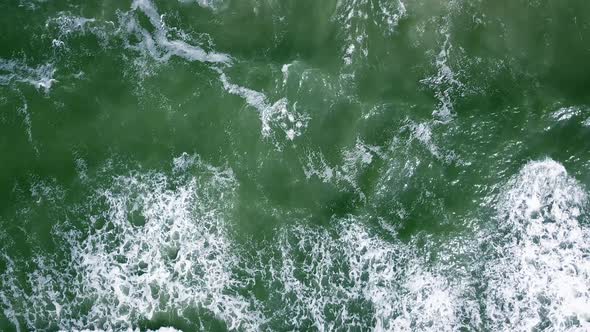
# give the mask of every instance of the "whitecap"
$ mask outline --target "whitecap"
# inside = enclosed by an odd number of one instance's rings
[[[528,162],[518,174],[510,180],[500,195],[497,202],[498,220],[498,234],[492,236],[496,244],[492,250],[492,260],[486,264],[485,312],[490,322],[490,329],[520,331],[538,329],[557,331],[579,331],[590,329],[590,242],[590,232],[580,222],[587,206],[587,195],[583,187],[569,175],[563,165],[550,159]]]
[[[459,310],[460,302],[457,293],[444,277],[439,276],[435,271],[427,267],[412,245],[407,245],[395,240],[386,241],[377,237],[369,231],[357,217],[352,216],[332,221],[337,224],[335,232],[311,226],[296,225],[283,230],[277,240],[280,260],[274,262],[269,271],[273,283],[281,287],[275,295],[283,305],[274,318],[283,322],[285,329],[313,329],[321,331],[332,331],[343,327],[363,329],[370,327],[375,330],[402,331],[416,330],[423,331],[452,331],[459,323]]]
[[[225,213],[231,210],[237,184],[231,169],[216,168],[188,155],[183,155],[184,162],[173,177],[157,172],[138,172],[115,177],[109,185],[96,188],[89,200],[92,206],[105,208],[85,216],[86,231],[74,230],[68,222],[55,226],[54,235],[65,245],[66,260],[60,261],[40,253],[35,259],[36,270],[27,275],[26,288],[15,276],[16,265],[12,264],[0,277],[1,288],[0,299],[6,315],[13,321],[24,321],[26,329],[33,329],[44,322],[52,322],[53,326],[63,330],[99,329],[104,330],[135,329],[140,320],[148,320],[158,313],[181,313],[190,308],[205,310],[227,325],[228,329],[257,330],[263,320],[255,300],[245,297],[237,292],[249,282],[233,275],[240,259],[229,237]],[[38,186],[36,191],[45,193],[44,186]]]

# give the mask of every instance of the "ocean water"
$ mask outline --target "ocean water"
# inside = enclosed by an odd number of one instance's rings
[[[590,2],[580,0],[114,0],[92,1],[50,0],[5,0],[0,3],[0,331],[590,331]]]

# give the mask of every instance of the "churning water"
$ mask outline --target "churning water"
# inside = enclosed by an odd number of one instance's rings
[[[0,3],[0,331],[371,331],[590,331],[590,236],[588,187],[590,183],[590,2],[579,0],[179,0],[74,1],[70,0],[7,0]]]

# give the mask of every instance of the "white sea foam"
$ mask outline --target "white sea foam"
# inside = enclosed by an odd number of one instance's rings
[[[415,139],[419,142],[437,159],[443,162],[447,163],[456,162],[460,162],[456,155],[453,151],[446,151],[437,145],[436,141],[433,137],[432,130],[433,122],[428,122],[416,123],[412,121],[409,121],[406,127],[410,132],[412,139]]]
[[[30,113],[28,110],[28,103],[23,99],[24,105],[17,110],[19,114],[23,117],[23,120],[25,127],[27,138],[29,142],[35,151],[37,155],[39,155],[39,151],[35,143],[33,138],[32,127],[32,122]]]
[[[568,174],[562,165],[550,159],[530,162],[508,183],[498,199],[498,234],[494,237],[496,245],[492,251],[493,259],[486,264],[485,312],[492,330],[526,331],[540,329],[551,331],[586,331],[590,328],[590,233],[587,228],[579,222],[586,210],[587,196],[581,185]]]
[[[377,146],[368,145],[358,138],[353,148],[342,150],[342,163],[339,165],[329,165],[321,152],[311,152],[307,154],[307,161],[303,163],[303,170],[307,179],[315,177],[326,183],[332,183],[336,185],[354,189],[361,200],[365,200],[365,195],[357,185],[357,179],[361,174],[372,162],[374,158],[385,158],[381,148]]]
[[[36,67],[30,67],[21,61],[0,59],[0,86],[5,86],[16,91],[22,101],[22,106],[17,109],[17,113],[22,116],[25,128],[27,139],[38,156],[40,151],[34,141],[32,129],[32,121],[28,103],[20,89],[17,83],[24,83],[32,86],[48,95],[52,85],[58,81],[53,78],[56,71],[53,65],[50,63]]]
[[[372,235],[357,218],[353,216],[332,222],[339,224],[335,233],[322,229],[298,225],[287,229],[278,237],[280,260],[270,268],[271,279],[283,289],[276,294],[285,304],[278,313],[280,319],[286,319],[286,329],[315,329],[321,331],[331,331],[342,327],[363,329],[371,326],[378,331],[452,331],[458,324],[458,304],[457,295],[446,280],[427,268],[412,247],[396,241],[386,241]]]
[[[291,105],[285,97],[279,98],[274,102],[270,102],[268,97],[264,93],[233,83],[220,66],[231,66],[234,60],[227,54],[205,51],[202,47],[193,45],[183,39],[171,40],[168,36],[171,29],[166,25],[154,4],[149,0],[133,0],[131,11],[122,16],[121,20],[122,30],[126,34],[135,36],[141,42],[137,43],[127,41],[127,46],[159,62],[167,62],[173,55],[189,61],[195,61],[215,64],[217,66],[211,68],[218,73],[223,87],[228,93],[242,97],[248,105],[256,109],[259,113],[262,127],[261,132],[265,138],[271,137],[277,130],[283,133],[287,140],[292,141],[302,134],[308,123],[309,117],[297,111],[297,104]],[[141,26],[136,16],[136,11],[140,11],[147,16],[151,24],[156,29],[152,34]],[[144,73],[146,66],[141,60],[136,60]],[[174,28],[182,37],[187,35],[178,29]],[[206,1],[202,3],[213,4]]]
[[[55,178],[47,180],[43,179],[39,179],[34,177],[29,187],[29,192],[32,199],[38,204],[45,202],[52,204],[56,204],[65,197],[65,191],[57,182]]]
[[[554,120],[559,121],[565,121],[571,119],[572,117],[580,115],[583,111],[583,109],[579,107],[573,106],[571,107],[563,107],[552,113],[551,112],[551,116]]]
[[[437,69],[437,73],[430,77],[423,79],[421,82],[434,90],[436,98],[437,98],[439,103],[438,107],[433,113],[436,119],[443,122],[448,122],[454,114],[453,99],[453,94],[464,85],[457,79],[456,74],[449,65],[449,57],[452,50],[452,45],[450,41],[450,36],[448,22],[441,30],[444,40],[440,51],[437,55],[435,61],[435,65]]]
[[[562,107],[555,111],[549,114],[551,122],[565,122],[571,120],[572,118],[581,119],[585,119],[581,121],[581,125],[585,127],[590,127],[590,108],[583,106],[570,106],[568,107]],[[547,129],[551,129],[550,125]]]
[[[148,332],[182,332],[181,330],[170,327],[163,327],[156,330],[148,330]]]
[[[227,1],[223,0],[178,0],[181,2],[188,3],[192,3],[196,2],[201,7],[210,9],[214,11],[216,11],[226,7],[227,5]]]
[[[32,85],[38,90],[42,90],[46,93],[48,93],[53,84],[57,82],[53,77],[56,71],[53,65],[50,63],[36,67],[30,67],[20,61],[0,59],[0,85],[8,86],[16,82],[26,83]]]
[[[302,134],[308,123],[309,117],[296,111],[296,105],[289,105],[287,98],[281,98],[272,104],[268,102],[268,99],[265,94],[230,82],[225,73],[220,68],[214,68],[219,73],[224,89],[229,93],[242,97],[248,105],[256,109],[259,113],[262,126],[261,132],[264,137],[270,137],[273,132],[273,129],[277,129],[283,132],[286,138],[291,141]]]
[[[113,31],[114,23],[110,21],[102,22],[93,18],[88,18],[75,15],[69,12],[60,12],[54,17],[49,18],[46,22],[45,25],[47,29],[55,29],[57,34],[52,41],[52,45],[56,50],[60,50],[66,48],[68,39],[77,35],[91,34],[97,37],[103,47],[107,46]]]
[[[89,178],[88,177],[88,167],[86,161],[82,158],[78,156],[75,156],[76,158],[74,162],[75,164],[76,171],[81,182],[87,182]]]
[[[343,1],[338,1],[338,6],[336,14],[336,20],[341,24],[344,31],[346,44],[343,51],[343,60],[345,65],[365,62],[369,52],[368,40],[369,38],[369,24],[376,24],[383,28],[383,34],[390,34],[394,32],[398,25],[400,20],[407,15],[407,10],[405,4],[401,1],[380,1],[358,0],[345,0]]]
[[[170,40],[168,37],[169,29],[166,25],[154,4],[149,0],[134,0],[131,6],[132,11],[122,17],[122,30],[134,36],[141,41],[136,45],[129,43],[129,47],[138,51],[160,62],[167,62],[173,55],[189,61],[195,61],[211,63],[223,63],[227,64],[231,62],[231,57],[226,54],[210,51],[206,51],[201,47],[190,44],[184,40]],[[140,11],[147,16],[154,29],[153,35],[142,27],[137,19],[135,11]]]
[[[19,0],[19,5],[30,10],[36,10],[42,6],[40,5],[49,1],[47,0]]]
[[[423,259],[413,243],[407,244],[395,239],[382,239],[363,224],[362,217],[351,216],[332,220],[332,229],[298,223],[278,230],[278,236],[268,248],[247,260],[248,268],[243,268],[245,258],[232,243],[223,211],[231,210],[237,183],[231,170],[205,165],[198,156],[184,154],[173,160],[173,177],[156,172],[144,172],[116,177],[95,189],[90,199],[93,212],[86,215],[88,231],[75,230],[69,223],[54,228],[53,233],[66,247],[63,262],[39,252],[34,261],[35,270],[27,275],[25,285],[17,277],[19,264],[5,256],[6,271],[0,275],[0,300],[5,316],[19,328],[34,329],[49,321],[53,329],[70,330],[107,330],[136,329],[138,321],[151,318],[157,313],[176,313],[180,316],[191,308],[203,308],[228,325],[229,330],[255,330],[267,327],[329,331],[346,326],[360,328],[372,327],[376,330],[409,331],[453,331],[460,323],[460,292]],[[271,289],[268,307],[239,292],[252,282],[254,275],[266,276],[261,281]],[[369,164],[380,151],[358,141],[356,148],[344,154],[356,163]],[[63,194],[58,195],[45,189],[48,185],[38,185],[34,190],[41,196],[62,199]],[[94,185],[91,177],[87,185]]]
[[[72,15],[66,12],[61,12],[55,17],[48,19],[46,23],[46,27],[49,27],[55,25],[58,27],[60,34],[60,38],[77,32],[86,30],[86,26],[90,23],[97,21],[92,18],[88,18]]]
[[[291,63],[289,64],[283,64],[281,70],[283,77],[283,86],[286,86],[289,76],[289,69],[293,64]]]
[[[10,269],[1,275],[2,288],[0,298],[6,317],[23,321],[29,330],[47,321],[64,330],[96,329],[115,330],[134,328],[140,319],[151,319],[155,313],[181,313],[190,308],[205,309],[232,329],[256,330],[262,321],[255,302],[235,293],[246,282],[231,275],[239,260],[228,238],[223,212],[231,209],[236,182],[231,170],[217,168],[203,164],[195,158],[183,154],[184,163],[173,178],[155,172],[139,173],[116,177],[110,186],[97,190],[92,200],[94,205],[102,204],[104,211],[87,216],[88,232],[74,231],[64,226],[55,229],[55,234],[67,244],[69,256],[64,262],[56,262],[39,255],[36,259],[37,270],[28,275],[27,284],[31,291],[25,291]]]
[[[451,62],[451,57],[453,53],[453,49],[451,32],[453,27],[453,15],[461,10],[461,1],[452,0],[445,4],[447,13],[442,18],[438,32],[439,37],[440,49],[436,55],[434,61],[436,72],[435,74],[421,80],[421,82],[433,90],[438,102],[438,106],[433,112],[436,121],[446,123],[450,121],[454,115],[454,98],[461,96],[465,86],[458,77],[458,73],[453,68]]]
[[[48,320],[62,330],[135,328],[138,320],[151,318],[156,313],[181,313],[190,308],[203,308],[233,329],[262,329],[266,328],[334,330],[342,326],[397,331],[457,331],[466,326],[497,330],[528,330],[545,326],[550,330],[580,331],[588,328],[590,275],[588,230],[577,221],[585,214],[587,196],[581,185],[569,176],[563,166],[551,160],[530,162],[507,184],[497,200],[498,226],[485,241],[493,246],[476,280],[456,281],[451,269],[426,260],[413,241],[405,243],[396,239],[395,228],[388,227],[391,236],[383,237],[364,223],[361,216],[333,218],[329,228],[298,223],[281,228],[271,244],[253,257],[243,256],[231,241],[223,211],[230,210],[237,184],[231,170],[206,165],[195,155],[184,154],[173,160],[173,178],[153,171],[115,177],[110,185],[99,188],[92,198],[92,206],[103,205],[104,211],[88,215],[89,232],[72,231],[72,227],[58,227],[53,231],[68,247],[69,256],[62,262],[40,254],[35,259],[36,271],[27,275],[26,288],[18,278],[17,263],[5,256],[6,270],[1,276],[0,300],[6,318],[30,330]],[[370,165],[375,158],[386,159],[381,150],[358,141],[354,149],[343,151],[344,159],[359,165]],[[51,189],[56,185],[36,180],[30,195],[41,203],[57,204],[64,194]],[[254,275],[259,275],[270,291],[268,303],[262,304],[240,292],[252,282]],[[469,287],[475,281],[484,285],[482,296]],[[89,305],[86,311],[80,311],[85,303]],[[479,295],[482,311],[478,312]]]

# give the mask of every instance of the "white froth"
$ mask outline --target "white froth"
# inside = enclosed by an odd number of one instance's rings
[[[170,327],[163,327],[156,330],[148,330],[148,332],[181,332],[183,331]]]
[[[228,237],[223,212],[231,209],[236,182],[231,170],[215,168],[185,154],[174,161],[179,166],[173,179],[162,174],[149,172],[116,177],[110,187],[100,189],[92,199],[95,205],[102,202],[105,211],[88,216],[88,233],[56,230],[59,237],[69,245],[69,258],[64,262],[49,261],[41,256],[36,257],[37,270],[29,274],[27,283],[32,292],[21,291],[21,285],[8,271],[2,274],[2,301],[7,317],[18,317],[30,329],[45,321],[53,322],[62,330],[99,329],[110,330],[133,329],[140,320],[152,318],[156,313],[176,313],[181,316],[183,311],[192,308],[203,308],[226,324],[230,330],[241,329],[256,330],[262,320],[255,308],[256,302],[235,293],[245,282],[234,277],[232,270],[239,263]],[[75,294],[75,299],[69,299],[68,293]]]
[[[329,331],[343,327],[395,331],[451,331],[458,323],[458,298],[455,290],[420,258],[413,245],[377,237],[356,216],[333,220],[335,231],[300,224],[283,228],[272,245],[253,259],[254,264],[236,276],[232,271],[243,264],[243,258],[231,243],[222,211],[231,209],[236,182],[231,170],[204,165],[197,156],[184,154],[173,160],[174,178],[156,172],[146,172],[116,177],[110,185],[97,190],[92,205],[100,204],[105,210],[89,216],[89,232],[56,229],[56,234],[69,246],[67,259],[59,263],[52,257],[36,256],[36,270],[28,275],[26,285],[32,290],[26,291],[16,276],[14,263],[7,257],[7,271],[0,275],[2,286],[0,297],[5,316],[19,328],[32,329],[50,320],[60,330],[134,330],[138,321],[151,318],[154,314],[176,312],[179,316],[190,307],[204,308],[226,324],[230,330],[259,330],[266,326]],[[251,278],[243,273],[263,274],[270,290],[272,307],[261,308],[262,304],[235,292],[244,288]],[[367,153],[372,147],[359,143],[354,161],[363,164],[371,163]],[[273,251],[279,254],[279,260],[267,256]],[[45,192],[43,185],[36,191]],[[164,328],[159,331],[176,331]]]
[[[168,39],[168,29],[158,12],[154,4],[149,0],[134,0],[131,6],[132,10],[139,10],[147,16],[154,28],[154,33],[150,34],[146,29],[142,28],[137,19],[134,15],[127,15],[123,21],[123,28],[128,33],[133,34],[141,41],[139,45],[129,46],[148,55],[154,59],[161,62],[166,62],[173,56],[177,56],[189,61],[195,61],[213,63],[223,63],[227,64],[231,62],[231,58],[226,54],[214,52],[208,52],[199,46],[192,45],[183,40],[172,40]]]
[[[52,41],[53,48],[57,51],[67,49],[67,43],[70,38],[81,35],[91,34],[96,37],[103,48],[107,47],[110,40],[114,33],[115,24],[111,21],[101,21],[94,18],[89,18],[75,15],[67,11],[60,12],[55,16],[48,19],[45,25],[47,29],[55,29],[57,35],[56,35]]]
[[[352,188],[359,196],[361,200],[365,200],[365,195],[358,186],[357,181],[361,174],[372,162],[375,157],[384,158],[384,155],[380,147],[366,144],[362,140],[358,139],[354,147],[342,151],[342,163],[339,165],[329,165],[321,152],[312,152],[307,155],[307,161],[302,168],[307,179],[316,177],[325,183],[332,183],[338,186],[346,188]]]
[[[456,89],[463,87],[463,84],[456,78],[456,74],[449,65],[449,58],[452,47],[450,40],[451,36],[449,32],[448,21],[441,31],[444,37],[443,45],[435,60],[435,64],[437,69],[437,74],[420,81],[434,90],[436,98],[437,98],[439,103],[438,107],[433,113],[437,120],[444,122],[450,121],[454,109],[452,96]]]
[[[358,0],[347,0],[343,1],[338,1],[338,7],[335,19],[341,24],[343,31],[346,45],[343,50],[343,63],[348,66],[354,63],[364,63],[369,53],[369,47],[368,43],[369,35],[369,28],[370,24],[377,24],[385,28],[383,33],[388,34],[393,33],[399,24],[399,21],[406,16],[407,12],[405,5],[402,1],[380,1]],[[371,23],[370,17],[375,21]]]
[[[35,68],[27,66],[25,64],[15,60],[8,60],[0,59],[0,85],[7,86],[15,82],[27,83],[39,90],[43,90],[47,94],[53,85],[58,81],[53,78],[56,70],[52,64],[41,65]]]
[[[56,204],[65,197],[65,190],[58,185],[56,179],[44,180],[33,178],[31,183],[29,187],[29,192],[31,197],[35,202],[37,204],[48,202],[52,204]]]
[[[293,65],[291,64],[283,64],[281,70],[283,77],[283,85],[285,86],[287,83],[289,76],[289,68]]]
[[[88,167],[86,161],[82,158],[80,157],[76,157],[75,162],[75,168],[79,178],[82,182],[87,182],[89,178],[88,177]]]
[[[456,161],[460,162],[457,158],[456,154],[452,151],[446,151],[442,149],[437,145],[432,133],[433,122],[427,122],[417,123],[410,121],[407,126],[411,134],[412,138],[417,140],[437,159],[446,163],[450,163]]]
[[[538,329],[554,331],[578,331],[590,329],[590,245],[590,231],[579,223],[587,203],[587,195],[579,183],[569,176],[562,165],[550,159],[529,162],[507,185],[498,202],[499,224],[500,233],[497,240],[501,244],[494,251],[495,259],[489,263],[485,274],[488,279],[485,296],[486,314],[490,320],[490,329],[520,331]]]
[[[187,36],[180,29],[167,27],[154,4],[149,0],[134,0],[131,7],[132,11],[122,16],[121,23],[123,31],[134,36],[141,41],[137,44],[132,44],[128,41],[128,47],[138,51],[159,62],[166,62],[174,55],[189,61],[195,61],[213,63],[217,65],[232,66],[233,59],[228,55],[221,53],[204,51],[203,47],[192,45],[184,39],[172,40],[167,37],[171,29],[183,36]],[[284,138],[291,142],[303,133],[309,120],[308,116],[297,111],[296,104],[291,105],[285,97],[279,98],[274,102],[270,102],[264,93],[233,83],[219,66],[211,68],[219,73],[219,77],[224,89],[229,93],[242,97],[248,105],[256,109],[259,113],[262,126],[261,133],[266,138],[275,135],[275,131],[282,132]],[[147,16],[151,24],[155,29],[152,34],[141,26],[134,11],[140,11]],[[287,79],[288,64],[283,69],[285,84]],[[139,60],[135,61],[140,64],[144,74],[145,64]],[[204,1],[208,5],[213,2]]]
[[[231,170],[206,165],[196,156],[184,154],[173,160],[174,178],[153,171],[115,177],[112,184],[97,191],[93,205],[102,202],[105,211],[87,216],[91,227],[88,233],[55,231],[69,246],[70,257],[62,263],[38,254],[35,260],[36,271],[27,275],[28,292],[16,276],[16,263],[5,257],[7,269],[0,277],[3,286],[0,295],[4,315],[18,326],[31,329],[48,320],[62,330],[135,328],[138,320],[151,318],[156,313],[182,312],[188,308],[204,308],[233,329],[263,329],[267,326],[328,331],[344,327],[394,331],[455,331],[465,324],[464,310],[475,312],[467,326],[481,326],[486,329],[523,331],[544,326],[553,331],[580,331],[588,328],[590,274],[588,232],[577,220],[584,215],[587,196],[580,184],[570,177],[563,166],[552,160],[530,162],[509,182],[498,198],[498,232],[492,237],[495,248],[482,269],[483,299],[478,313],[474,291],[452,281],[436,264],[426,263],[412,242],[408,244],[395,239],[395,228],[389,230],[394,236],[386,240],[379,237],[356,216],[331,220],[331,229],[300,224],[283,228],[270,246],[247,262],[251,265],[238,276],[231,272],[245,262],[228,235],[223,212],[231,208],[236,182]],[[254,274],[262,274],[270,292],[268,303],[280,306],[276,309],[239,294]],[[358,141],[354,149],[344,150],[345,159],[360,165],[369,165],[376,158],[384,158],[379,149]],[[31,188],[31,196],[44,200],[63,197],[50,184],[37,180]],[[93,304],[86,311],[80,312],[83,303]],[[74,302],[68,295],[69,291],[76,295]]]
[[[179,2],[184,3],[195,3],[201,7],[209,9],[213,11],[217,11],[226,7],[227,7],[227,1],[225,0],[179,0]]]
[[[340,223],[336,235],[321,229],[299,226],[287,229],[279,238],[281,262],[271,268],[272,279],[282,287],[281,300],[285,303],[279,319],[286,319],[289,329],[313,328],[320,331],[332,331],[344,326],[351,329],[363,329],[370,327],[377,331],[451,331],[458,323],[456,295],[444,279],[437,276],[427,269],[411,247],[396,241],[390,242],[374,237],[356,218],[350,217],[343,220],[334,220]]]
[[[585,127],[590,127],[590,117],[587,115],[590,115],[590,108],[583,106],[569,106],[567,107],[562,107],[555,111],[549,114],[550,122],[555,122],[559,123],[568,121],[575,118],[577,121],[581,121],[581,125]],[[552,128],[550,124],[546,129],[548,130]]]
[[[0,59],[0,86],[5,86],[10,89],[14,89],[22,101],[22,106],[17,109],[17,113],[22,116],[27,139],[31,145],[36,154],[39,155],[39,150],[33,139],[32,124],[31,114],[29,110],[29,106],[25,97],[17,83],[24,83],[32,86],[38,90],[42,90],[46,94],[48,94],[53,84],[57,82],[53,77],[56,70],[52,64],[47,64],[36,67],[30,67],[21,61]]]
[[[32,127],[32,123],[31,116],[28,110],[28,103],[23,99],[24,105],[17,110],[19,114],[23,117],[23,120],[25,127],[27,138],[29,142],[35,151],[36,154],[39,155],[39,151],[33,139]]]
[[[55,17],[51,18],[47,20],[46,24],[46,28],[56,26],[58,30],[59,35],[57,39],[54,39],[52,43],[54,47],[60,47],[65,45],[63,39],[73,34],[81,32],[82,33],[86,32],[87,28],[87,25],[96,21],[95,19],[82,17],[73,15],[67,12],[61,12]]]
[[[566,121],[572,118],[572,117],[580,115],[583,111],[583,109],[579,107],[573,106],[571,107],[563,107],[552,113],[551,116],[554,120],[558,121]]]
[[[1,302],[4,315],[16,328],[17,332],[21,332],[20,325],[18,319],[18,309],[14,306],[9,298],[10,295],[17,294],[19,295],[23,292],[16,286],[15,277],[15,264],[13,260],[7,255],[3,253],[3,259],[5,263],[6,267],[5,272],[0,275],[0,284],[3,286],[0,290],[0,302]]]
[[[270,104],[265,94],[230,82],[225,73],[220,68],[214,68],[219,73],[224,89],[229,93],[242,97],[248,105],[256,109],[259,113],[262,126],[260,131],[264,137],[270,137],[273,133],[273,129],[277,129],[283,132],[286,138],[291,141],[302,134],[308,123],[310,117],[296,111],[296,105],[289,105],[287,98],[281,98],[272,104]]]

